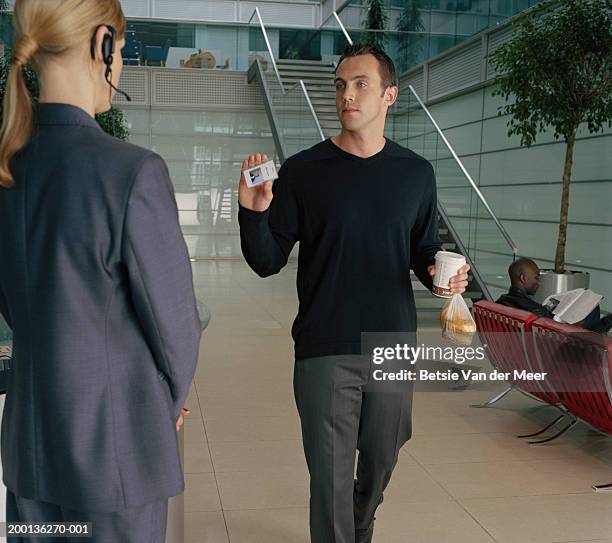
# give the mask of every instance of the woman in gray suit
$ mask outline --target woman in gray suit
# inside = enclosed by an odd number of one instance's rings
[[[86,541],[121,543],[164,542],[168,497],[181,493],[184,486],[175,433],[182,423],[183,407],[195,371],[200,334],[190,265],[166,164],[158,154],[104,134],[93,115],[108,110],[121,72],[125,22],[119,0],[16,0],[13,11],[16,41],[4,105],[4,122],[0,134],[0,311],[14,333],[14,360],[2,423],[1,447],[8,522],[90,522],[93,536]],[[30,62],[38,73],[41,87],[40,103],[33,107],[20,68]]]

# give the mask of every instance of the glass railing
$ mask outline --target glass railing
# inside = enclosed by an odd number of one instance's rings
[[[382,44],[395,63],[399,73],[419,64],[472,36],[536,4],[538,0],[497,0],[486,3],[469,0],[429,0],[425,3],[414,0],[386,0],[385,5],[387,20],[385,31],[365,31],[367,5],[365,0],[353,0],[343,4],[338,15],[355,42],[374,41]],[[267,49],[257,29],[243,24],[226,24],[172,20],[127,18],[126,45],[122,52],[125,65],[221,69],[246,71],[256,55],[265,53]],[[330,60],[341,55],[346,43],[332,14],[322,7],[323,24],[321,28],[301,28],[277,27],[269,29],[269,38],[277,59]],[[12,12],[5,12],[0,23],[0,40],[9,46],[13,45]]]
[[[373,41],[380,44],[394,61],[399,74],[437,55],[482,31],[492,27],[526,9],[537,4],[539,0],[498,0],[491,2],[478,2],[470,0],[430,0],[426,3],[413,0],[386,0],[384,13],[386,17],[385,29],[377,31],[365,31],[368,3],[364,0],[352,0],[343,5],[337,14],[355,42]],[[325,25],[336,26],[332,16],[328,16]]]
[[[484,196],[429,112],[411,86],[409,91],[405,92],[398,106],[394,120],[395,127],[394,137],[406,143],[407,147],[420,154],[432,163],[435,169],[437,183],[438,205],[450,229],[459,242],[462,251],[470,261],[475,275],[487,298],[494,299],[507,290],[507,268],[513,261],[518,250],[515,243],[497,217]]]
[[[249,81],[257,80],[264,98],[266,109],[275,140],[280,162],[302,150],[310,147],[325,138],[303,81],[286,85],[283,81],[277,65],[275,56],[266,27],[257,8],[250,22],[257,31],[261,33],[261,39],[266,45],[266,51],[258,55],[253,61],[249,70]]]

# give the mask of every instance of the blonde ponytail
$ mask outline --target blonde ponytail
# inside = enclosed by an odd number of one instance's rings
[[[16,41],[6,87],[3,105],[3,124],[0,130],[0,187],[8,188],[14,185],[14,180],[10,170],[10,162],[13,156],[25,146],[31,137],[33,117],[33,104],[25,83],[23,67],[30,62],[37,71],[45,56],[59,55],[90,40],[97,26],[101,24],[111,24],[117,31],[117,40],[122,39],[125,31],[125,20],[119,0],[16,0],[13,13]]]
[[[13,58],[8,77],[3,107],[3,123],[0,133],[0,186],[7,188],[12,186],[15,182],[9,169],[9,161],[29,140],[32,128],[32,102],[24,80],[23,68],[31,59],[38,48],[37,42],[33,38],[25,36],[15,46]]]

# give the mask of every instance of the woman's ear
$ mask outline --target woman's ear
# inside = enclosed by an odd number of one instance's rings
[[[103,40],[105,35],[109,33],[108,29],[103,25],[99,25],[92,37],[91,46],[91,55],[93,60],[99,60],[103,62],[102,47]]]

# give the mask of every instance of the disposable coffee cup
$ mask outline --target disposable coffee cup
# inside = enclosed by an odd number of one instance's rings
[[[464,256],[457,253],[446,251],[438,251],[435,256],[435,260],[436,272],[433,281],[433,286],[432,293],[438,297],[449,298],[453,295],[449,286],[449,282],[451,277],[457,274],[459,269],[466,264],[466,260]]]

